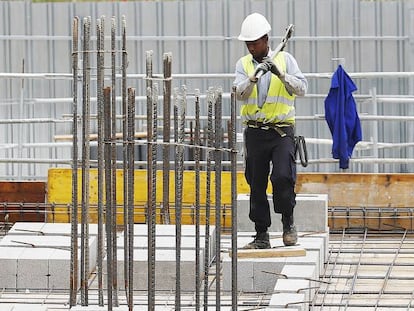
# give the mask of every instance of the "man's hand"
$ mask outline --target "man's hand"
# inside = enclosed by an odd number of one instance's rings
[[[263,63],[262,64],[266,63],[269,68],[270,71],[281,79],[283,79],[285,74],[277,65],[278,64],[274,63],[272,59],[268,57],[267,57],[263,59]]]
[[[262,62],[257,66],[253,75],[255,77],[258,79],[263,75],[269,71],[271,69],[269,64],[265,62]]]

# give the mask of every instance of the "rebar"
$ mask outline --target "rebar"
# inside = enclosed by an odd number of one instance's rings
[[[112,209],[117,207],[112,207],[111,192],[112,179],[111,150],[111,88],[107,86],[104,90],[104,143],[105,141],[104,150],[104,158],[105,180],[105,196],[106,200],[105,217],[106,237],[107,259],[107,289],[108,311],[112,311],[113,301],[113,284],[114,272],[113,267],[114,265],[112,252],[113,254],[112,236],[114,233],[112,230],[112,218],[113,216]]]
[[[380,303],[380,299],[381,297],[384,293],[392,270],[395,265],[395,262],[398,257],[398,256],[400,253],[401,248],[403,244],[407,234],[407,230],[405,230],[400,242],[398,248],[395,253],[392,261],[390,265],[389,265],[385,276],[380,290],[378,293],[378,295],[374,310],[378,310],[377,309]]]
[[[117,209],[116,186],[117,150],[116,139],[117,141],[116,106],[116,21],[114,16],[111,19],[111,75],[111,82],[112,83],[111,92],[112,99],[111,100],[111,136],[112,140],[111,149],[111,170],[112,174],[111,181],[111,200],[113,209],[111,210],[112,214],[112,218],[111,229],[112,233],[113,261],[115,263],[112,269],[114,275],[113,280],[113,306],[117,307],[119,305],[118,296],[117,262]]]
[[[82,210],[81,215],[81,303],[84,307],[88,305],[88,283],[89,261],[89,236],[88,232],[89,190],[89,170],[90,148],[89,144],[90,122],[90,60],[89,54],[90,38],[90,16],[83,19],[83,71],[82,110],[82,199],[81,206]]]
[[[200,243],[200,185],[201,187],[200,178],[200,172],[201,168],[200,163],[200,148],[195,148],[194,152],[195,172],[195,233],[196,237],[195,246],[196,251],[195,264],[196,273],[195,276],[195,298],[196,310],[200,310],[200,290],[201,286],[200,265],[201,259],[199,250],[201,246]],[[194,145],[197,146],[201,145],[200,134],[200,92],[197,88],[195,91],[195,128]]]
[[[156,179],[156,162],[154,166],[154,155],[156,151],[155,145],[148,143],[147,148],[147,196],[148,200],[147,205],[148,247],[148,306],[148,310],[152,311],[155,310],[155,215]],[[147,101],[147,142],[150,142],[154,141],[154,128],[156,128],[153,123],[155,123],[153,118],[154,92],[157,93],[156,87],[151,80],[153,72],[152,56],[153,52],[148,50],[146,53],[146,72],[147,80],[146,78]]]
[[[216,310],[221,310],[221,257],[221,211],[221,173],[222,171],[221,166],[222,154],[218,148],[221,148],[222,136],[222,118],[221,120],[222,112],[222,92],[221,88],[217,88],[214,93],[215,127],[215,142],[214,147],[217,149],[214,156],[215,160],[215,225],[216,231],[215,229],[216,265]]]
[[[174,165],[175,193],[174,203],[175,207],[175,310],[182,309],[182,284],[181,271],[184,176],[185,165],[192,163],[195,173],[194,189],[196,196],[192,211],[195,224],[195,303],[197,310],[202,306],[200,289],[204,285],[204,309],[208,310],[210,290],[209,273],[210,265],[215,261],[216,269],[213,281],[215,285],[215,306],[218,311],[221,307],[221,239],[223,208],[221,204],[221,174],[223,165],[229,165],[232,172],[232,208],[236,208],[236,119],[234,98],[228,136],[228,146],[224,146],[222,106],[222,88],[209,88],[205,97],[196,89],[194,94],[188,94],[186,85],[174,90],[173,101],[174,138],[171,142],[171,89],[172,85],[171,62],[171,53],[164,53],[163,100],[163,138],[158,138],[158,120],[159,94],[157,80],[153,73],[152,51],[146,52],[147,142],[136,141],[135,124],[135,101],[137,97],[133,88],[127,88],[126,21],[122,19],[122,39],[120,51],[116,51],[116,18],[111,18],[111,49],[105,52],[105,17],[101,16],[96,22],[96,50],[91,50],[90,17],[83,19],[82,74],[82,119],[78,119],[77,92],[73,94],[73,153],[71,162],[74,178],[80,164],[82,168],[81,221],[81,304],[88,306],[89,276],[89,226],[92,207],[97,206],[98,224],[97,253],[97,301],[100,306],[105,306],[104,291],[103,259],[106,254],[107,299],[108,311],[119,305],[118,290],[118,253],[117,246],[118,214],[123,216],[124,248],[123,269],[125,296],[129,311],[134,309],[134,239],[135,193],[134,177],[135,165],[142,163],[135,160],[135,146],[147,144],[147,191],[146,214],[148,246],[147,259],[148,283],[147,300],[148,310],[155,310],[156,285],[155,264],[156,255],[157,167],[157,148],[162,147],[163,193],[162,208],[160,222],[170,223],[170,162],[169,155],[172,146],[175,151]],[[77,267],[77,232],[75,226],[77,219],[77,178],[72,179],[73,188],[71,218],[71,267]],[[201,222],[200,173],[203,166],[207,172],[206,184],[204,258],[201,257],[200,228]],[[189,146],[185,141],[187,119],[186,115],[187,99],[194,97],[196,111],[194,136],[191,122],[191,141]],[[200,98],[205,98],[208,106],[206,145],[201,143]],[[93,166],[97,168],[98,184],[98,197],[96,205],[90,203],[90,170]],[[75,91],[78,75],[77,20],[74,20],[73,66]],[[96,70],[96,115],[91,114],[90,82],[92,69]],[[211,258],[210,221],[213,200],[215,220],[215,258]],[[97,123],[96,143],[98,160],[92,160],[90,152],[92,136],[90,132],[95,118]],[[116,194],[117,186],[117,169],[123,167],[123,202],[118,204]],[[82,126],[82,161],[77,160],[77,127],[79,122]],[[71,305],[76,305],[77,282],[74,268],[71,277]],[[105,53],[110,53],[110,86],[105,88]],[[237,310],[237,280],[233,271],[232,307]],[[121,86],[118,85],[116,60],[117,52],[121,53]],[[90,66],[91,53],[96,53],[96,68]],[[122,161],[117,161],[117,147],[122,145]],[[121,111],[117,111],[117,92],[121,94]],[[230,154],[231,161],[223,161],[223,154]],[[185,150],[194,160],[185,161]],[[237,241],[232,240],[232,246],[237,254]],[[202,162],[201,151],[206,151],[206,159]],[[52,215],[65,212],[55,212],[56,206],[52,205]],[[116,132],[118,125],[122,125],[122,134]],[[237,269],[236,263],[232,261],[232,269]],[[232,222],[236,221],[234,212]],[[211,180],[213,171],[215,180]],[[210,196],[215,191],[215,198]],[[122,124],[117,123],[120,118]]]
[[[367,237],[367,230],[365,230],[363,240],[360,248],[358,264],[355,271],[354,276],[352,280],[351,287],[349,292],[349,296],[350,298],[353,294],[355,286],[358,276],[358,271],[360,266],[362,255],[364,251],[365,242]],[[347,310],[349,303],[350,299],[348,298],[345,304],[345,310]]]
[[[128,89],[128,103],[126,96],[126,70],[127,64],[126,41],[126,24],[125,17],[123,17],[122,24],[122,118],[123,140],[123,181],[124,185],[123,190],[124,199],[123,204],[123,217],[124,229],[129,227],[129,216],[130,208],[129,210],[130,198],[130,176],[131,164],[128,152],[131,152],[130,147],[129,134],[130,118],[130,94]],[[129,259],[130,255],[129,240],[130,239],[129,230],[124,230],[124,251],[123,249],[124,257],[124,286],[129,308],[131,304],[130,290],[128,289],[133,286],[130,282],[130,274],[129,272],[130,268]]]
[[[76,300],[78,284],[78,126],[77,122],[73,122],[72,125],[73,143],[72,152],[72,195],[71,228],[71,247],[70,292],[70,306],[76,306]],[[72,43],[72,60],[73,82],[73,101],[72,110],[73,120],[78,120],[78,79],[77,81],[78,73],[78,56],[79,34],[79,18],[75,17],[73,20],[72,29],[73,34]]]
[[[164,67],[163,110],[163,142],[168,143],[163,146],[163,200],[162,207],[163,207],[161,215],[162,219],[161,218],[162,223],[168,224],[170,223],[169,194],[169,189],[170,167],[169,156],[170,148],[168,144],[170,141],[170,130],[171,124],[170,120],[171,110],[171,87],[172,53],[164,53],[163,60]]]
[[[175,225],[176,231],[176,275],[175,298],[175,305],[177,310],[179,310],[181,305],[181,242],[182,206],[183,184],[183,165],[184,149],[182,145],[184,143],[185,127],[186,96],[186,90],[185,86],[182,86],[174,104],[174,110],[178,114],[176,123],[178,127],[176,131],[178,133],[177,137],[176,158],[175,190],[175,215],[176,221]]]
[[[206,216],[205,225],[205,250],[210,249],[210,232],[211,198],[210,194],[211,190],[211,150],[207,150],[206,179],[206,195],[205,212]],[[213,97],[212,90],[210,87],[207,93],[208,116],[207,129],[208,134],[207,139],[207,146],[212,148],[213,142]],[[206,251],[205,253],[204,258],[204,311],[208,311],[208,303],[209,281],[208,279],[209,275],[209,257]]]
[[[236,145],[237,141],[236,132],[236,119],[237,121],[236,112],[237,103],[236,100],[236,88],[237,87],[233,86],[231,96],[231,104],[230,113],[231,117],[229,129],[229,149],[233,150],[230,154],[231,168],[231,207],[232,215],[231,228],[232,240],[231,244],[232,254],[232,310],[237,310],[238,300],[237,279],[237,231],[238,233],[237,224],[237,158]]]
[[[105,17],[103,16],[97,20],[97,67],[97,112],[98,118],[97,122],[98,138],[98,212],[97,255],[98,286],[98,302],[99,306],[104,306],[103,289],[103,273],[104,241],[103,232],[104,210],[103,201],[104,203],[104,129],[103,125],[104,115],[104,98],[103,94],[104,82],[104,25]]]
[[[128,293],[127,298],[129,311],[133,310],[134,303],[133,294],[133,279],[134,247],[134,177],[134,161],[135,153],[134,138],[135,124],[134,120],[135,110],[135,89],[129,87],[128,92],[128,116],[127,120],[128,126],[127,141],[128,139],[127,152],[128,157],[127,160],[128,174],[127,183],[128,189],[127,193],[128,203],[127,207],[128,211],[127,233],[128,239],[128,256],[127,261],[124,266],[128,266]]]

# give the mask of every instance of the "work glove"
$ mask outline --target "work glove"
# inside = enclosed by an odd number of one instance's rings
[[[267,57],[265,57],[262,62],[267,64],[267,66],[271,72],[280,78],[283,79],[285,74],[284,73],[271,58]]]
[[[258,64],[253,75],[256,79],[258,79],[263,75],[269,71],[271,69],[269,64],[265,62],[261,62],[263,63]]]

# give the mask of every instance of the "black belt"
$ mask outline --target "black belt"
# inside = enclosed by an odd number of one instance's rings
[[[265,123],[261,121],[252,120],[248,120],[246,124],[250,127],[263,128],[274,128],[289,127],[293,127],[293,124],[285,123]]]
[[[273,129],[277,131],[282,137],[286,136],[286,132],[285,134],[282,129],[284,127],[293,127],[293,124],[283,123],[265,123],[260,121],[252,120],[248,120],[246,124],[249,127],[264,129]]]

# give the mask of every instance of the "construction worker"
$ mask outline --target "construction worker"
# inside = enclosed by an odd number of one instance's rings
[[[281,215],[283,226],[283,241],[286,246],[295,245],[297,241],[297,234],[292,213],[296,203],[295,183],[296,179],[295,146],[294,132],[295,118],[294,100],[296,95],[303,96],[307,90],[307,81],[297,64],[295,58],[289,53],[282,51],[274,55],[270,47],[268,34],[272,28],[264,15],[253,13],[245,18],[241,26],[241,31],[238,39],[246,43],[249,54],[239,59],[236,65],[236,77],[234,83],[237,87],[236,96],[238,100],[243,101],[241,108],[242,123],[246,126],[244,131],[245,155],[245,177],[250,187],[250,205],[249,218],[254,222],[256,234],[253,241],[243,247],[250,249],[263,249],[270,248],[268,229],[271,224],[270,208],[266,190],[268,185],[269,175],[272,185],[274,211]]]

